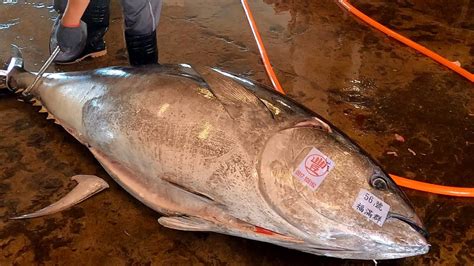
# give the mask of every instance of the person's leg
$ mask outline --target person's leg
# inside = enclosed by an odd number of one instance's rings
[[[59,14],[63,14],[65,11],[67,4],[68,1],[66,0],[53,0],[53,7]]]
[[[158,64],[158,52],[156,36],[156,28],[158,24],[162,5],[162,0],[121,0],[123,9],[125,29],[125,37],[130,64],[135,65]]]
[[[86,46],[84,50],[83,56],[90,56],[95,57],[102,56],[106,54],[106,48],[104,38],[106,32],[107,32],[109,25],[110,9],[109,11],[110,0],[91,0],[89,5],[81,19],[83,21],[87,24],[87,42]]]
[[[98,57],[106,54],[106,49],[104,40],[104,36],[107,31],[109,24],[109,6],[110,0],[91,0],[81,19],[83,21],[87,24],[87,41],[83,51],[75,51],[69,54],[64,53],[60,53],[55,60],[56,63],[61,64],[69,64],[78,62],[88,57]],[[53,6],[60,15],[59,17],[63,14],[67,4],[67,0],[54,0]],[[54,49],[56,45],[56,40],[51,37],[50,45],[50,49]],[[58,19],[53,27],[53,33],[59,25],[59,19]]]

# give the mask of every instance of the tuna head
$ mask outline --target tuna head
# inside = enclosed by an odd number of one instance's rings
[[[261,155],[259,169],[259,189],[270,206],[287,224],[278,230],[303,240],[303,243],[292,247],[307,252],[343,258],[370,259],[390,259],[425,254],[429,248],[425,238],[427,234],[406,197],[389,176],[344,135],[333,130],[326,123],[316,119],[301,123],[294,127],[280,131],[269,138]],[[374,207],[382,210],[390,208],[385,221],[382,211],[374,211]],[[359,194],[363,197],[357,202]]]

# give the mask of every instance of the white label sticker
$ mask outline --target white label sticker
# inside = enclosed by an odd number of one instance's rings
[[[364,189],[361,189],[356,200],[355,201],[352,208],[362,215],[366,217],[366,218],[380,226],[383,225],[387,217],[388,213],[390,209],[390,205],[389,205],[371,193]]]
[[[317,189],[335,165],[333,161],[317,149],[313,147],[310,152],[306,156],[303,161],[299,164],[298,168],[294,171],[292,175],[297,178],[306,185],[313,190]]]

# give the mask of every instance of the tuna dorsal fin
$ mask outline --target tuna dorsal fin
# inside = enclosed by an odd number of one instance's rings
[[[162,226],[173,229],[185,231],[216,231],[216,226],[209,222],[196,217],[182,216],[175,216],[173,217],[161,217],[157,220]]]
[[[200,74],[202,74],[209,87],[209,89],[224,106],[226,110],[232,118],[237,119],[248,118],[254,120],[258,118],[258,117],[272,120],[273,116],[272,113],[262,101],[252,92],[231,78],[226,75],[227,73],[215,68],[207,68],[203,70],[199,69]]]

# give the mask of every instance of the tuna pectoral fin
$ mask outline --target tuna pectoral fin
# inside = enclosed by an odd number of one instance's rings
[[[185,231],[216,231],[217,227],[213,224],[207,221],[199,219],[199,218],[183,216],[179,217],[161,217],[157,220],[162,226],[173,229]]]
[[[107,183],[102,179],[96,176],[90,175],[77,175],[70,178],[75,181],[79,183],[75,188],[62,198],[58,201],[44,208],[32,213],[19,216],[11,218],[9,219],[22,219],[33,218],[47,215],[55,213],[64,210],[77,204],[96,194],[105,189],[109,187]]]

